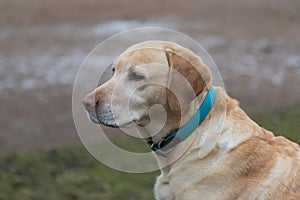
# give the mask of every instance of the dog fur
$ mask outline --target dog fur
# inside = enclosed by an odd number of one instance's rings
[[[161,167],[161,175],[157,178],[154,191],[157,200],[227,200],[241,199],[250,200],[254,199],[287,200],[295,200],[300,199],[300,150],[298,145],[282,137],[276,137],[269,131],[261,127],[251,120],[239,106],[237,101],[229,97],[223,89],[215,86],[216,94],[216,99],[210,113],[196,130],[184,141],[175,146],[166,158],[155,154],[158,162]],[[114,63],[115,74],[110,80],[97,88],[85,97],[83,101],[92,121],[115,127],[125,126],[134,124],[145,129],[144,137],[149,137],[152,130],[148,125],[151,121],[148,110],[157,103],[164,107],[167,117],[164,127],[157,135],[151,136],[154,141],[158,141],[164,136],[179,128],[183,124],[187,122],[201,103],[212,85],[212,78],[209,68],[203,63],[199,57],[189,50],[177,44],[163,41],[148,41],[134,45],[126,50]],[[128,103],[125,99],[130,99],[130,113],[125,109]],[[177,82],[182,75],[185,80]],[[172,87],[178,94],[171,91]]]

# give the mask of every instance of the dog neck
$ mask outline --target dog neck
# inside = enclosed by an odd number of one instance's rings
[[[200,95],[193,101],[191,103],[186,111],[181,115],[179,120],[177,115],[172,115],[168,117],[167,123],[165,123],[165,127],[156,135],[148,138],[148,143],[153,151],[162,156],[169,156],[169,152],[173,150],[178,144],[188,139],[191,139],[190,134],[191,135],[208,114],[210,111],[215,98],[215,91],[212,87],[209,91],[204,92]],[[190,141],[187,143],[189,144],[192,142]]]
[[[185,111],[181,114],[176,114],[171,111],[172,110],[166,109],[167,117],[163,127],[158,132],[157,129],[158,125],[153,123],[149,126],[143,126],[142,129],[144,129],[145,134],[143,134],[145,138],[150,137],[155,142],[161,141],[161,137],[162,138],[184,126],[193,116],[196,113],[200,106],[203,102],[208,92],[208,88],[205,92],[203,92],[192,101]]]

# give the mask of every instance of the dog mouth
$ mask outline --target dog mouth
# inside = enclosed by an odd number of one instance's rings
[[[124,123],[118,123],[112,115],[107,115],[99,114],[98,112],[94,112],[92,113],[87,111],[87,114],[90,121],[96,124],[102,124],[109,127],[115,128],[124,127],[128,127],[135,123],[135,120],[126,122]]]
[[[88,111],[87,113],[88,119],[92,122],[96,124],[99,124],[100,123],[98,118],[93,115],[91,115]]]

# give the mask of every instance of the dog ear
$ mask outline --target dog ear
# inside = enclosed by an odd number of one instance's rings
[[[179,114],[183,112],[187,109],[191,101],[199,95],[205,88],[209,88],[211,85],[211,74],[209,69],[202,61],[199,57],[189,50],[182,47],[182,49],[175,51],[169,48],[166,49],[166,55],[170,69],[168,84],[168,90],[167,99],[170,110],[175,113]]]

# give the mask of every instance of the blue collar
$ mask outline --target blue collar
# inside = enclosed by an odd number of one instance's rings
[[[193,132],[201,123],[206,117],[210,111],[212,107],[215,100],[216,94],[215,90],[212,86],[211,88],[208,92],[203,102],[200,107],[197,111],[187,123],[181,128],[177,130],[162,138],[159,142],[155,143],[154,141],[148,141],[148,143],[153,151],[165,157],[166,157],[167,153],[172,150],[172,147],[185,140],[188,136],[192,134]]]

